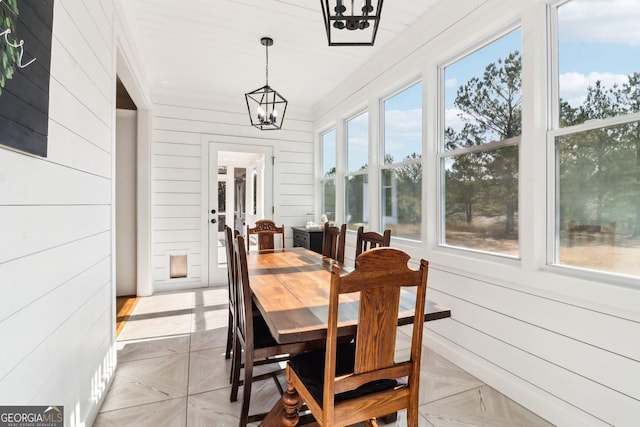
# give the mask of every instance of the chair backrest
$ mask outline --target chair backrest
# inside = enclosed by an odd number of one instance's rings
[[[371,231],[367,232],[364,232],[364,227],[360,226],[357,231],[356,250],[356,257],[361,254],[361,253],[376,247],[390,247],[391,230],[389,229],[385,230],[383,234]]]
[[[276,234],[281,234],[282,238],[282,248],[285,249],[285,229],[283,224],[281,227],[276,226],[275,222],[269,219],[256,220],[255,227],[252,228],[247,225],[247,243],[249,243],[250,235],[255,234],[258,238],[258,250],[269,249],[275,249],[274,236]],[[247,246],[247,252],[249,252],[249,246]]]
[[[341,270],[337,265],[332,268],[327,337],[323,397],[324,413],[333,414],[334,395],[351,390],[376,380],[408,377],[407,385],[402,387],[404,395],[409,395],[409,400],[417,404],[418,400],[422,339],[427,284],[428,262],[422,259],[418,271],[408,268],[409,254],[397,249],[383,247],[369,250],[356,259],[357,267],[354,271],[340,275]],[[355,355],[354,374],[336,378],[337,327],[339,318],[339,296],[344,293],[360,292],[358,325],[355,342]],[[415,288],[416,297],[410,356],[408,361],[394,362],[396,336],[401,288]]]
[[[228,283],[229,299],[229,308],[235,319],[236,308],[238,295],[237,294],[238,267],[235,252],[235,237],[239,235],[238,230],[232,230],[229,226],[225,226],[225,240],[227,260]]]
[[[333,259],[341,263],[344,263],[346,234],[346,224],[342,224],[340,227],[334,226],[336,227],[329,226],[329,224],[325,222],[324,227],[323,242],[322,255]]]
[[[226,253],[227,261],[228,283],[230,293],[232,288],[232,284],[235,280],[236,267],[235,264],[234,241],[234,232],[229,226],[225,226],[225,237]],[[232,299],[230,295],[230,302]]]
[[[244,238],[240,235],[236,236],[235,255],[235,260],[237,268],[236,293],[237,293],[236,310],[236,323],[237,331],[241,336],[246,348],[253,349],[254,345],[253,340],[253,323],[248,316],[252,316],[252,299],[247,264],[247,258]]]

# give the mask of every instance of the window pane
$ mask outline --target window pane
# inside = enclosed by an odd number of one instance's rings
[[[368,229],[368,175],[347,176],[345,179],[346,218],[347,228],[351,230],[356,230],[361,225]]]
[[[445,229],[445,244],[483,251],[518,256],[518,151],[515,145],[488,151],[473,152],[446,158],[443,163],[446,220]]]
[[[336,171],[336,133],[335,128],[321,135],[322,141],[322,158],[323,166],[322,173],[323,177],[335,175]]]
[[[445,68],[445,149],[449,150],[478,145],[497,140],[506,139],[521,135],[521,56],[519,51],[521,43],[520,30],[516,30]]]
[[[322,181],[322,202],[323,200],[322,214],[326,215],[328,221],[335,221],[335,217],[336,209],[335,210],[336,191],[335,182],[332,180]]]
[[[640,19],[640,2],[624,0],[574,0],[558,7],[559,65],[560,126],[570,126],[594,119],[601,119],[640,111],[640,31],[638,31]]]
[[[405,165],[395,168],[382,170],[381,178],[382,218],[382,229],[391,229],[392,236],[416,240],[421,240],[421,208],[422,166],[419,162]]]
[[[559,262],[568,265],[640,277],[640,188],[640,121],[556,137],[559,185],[557,197]]]
[[[422,83],[417,83],[392,97],[384,102],[384,164],[401,162],[408,158],[422,157]]]
[[[447,67],[444,74],[445,86],[444,151],[455,152],[442,159],[441,169],[443,186],[444,231],[443,242],[448,245],[512,256],[519,256],[518,231],[518,148],[521,132],[521,57],[520,52],[521,30],[515,30]],[[486,145],[493,142],[502,142],[499,144]]]
[[[366,170],[368,165],[368,112],[365,112],[360,115],[352,119],[347,122],[347,150],[348,172],[355,172],[361,170]]]

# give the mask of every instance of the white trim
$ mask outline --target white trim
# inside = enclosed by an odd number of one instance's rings
[[[572,126],[549,130],[549,132],[552,137],[564,136],[593,130],[617,126],[640,120],[640,112],[610,117],[605,119],[589,120],[584,123]]]

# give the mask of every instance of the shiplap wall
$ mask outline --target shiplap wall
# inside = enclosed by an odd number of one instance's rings
[[[54,5],[48,139],[48,157],[42,158],[0,148],[0,343],[0,401],[2,405],[64,405],[66,426],[91,425],[113,375],[115,363],[114,334],[114,293],[112,277],[112,155],[114,134],[115,96],[114,30],[119,26],[116,10],[111,1],[55,0]]]
[[[443,2],[352,77],[347,79],[316,106],[315,130],[320,133],[329,123],[340,123],[360,105],[369,105],[374,130],[378,122],[377,100],[416,78],[422,78],[424,88],[423,107],[424,131],[423,242],[415,243],[393,239],[391,245],[410,252],[414,262],[421,257],[430,260],[428,297],[451,308],[453,318],[427,323],[426,342],[439,353],[536,413],[558,426],[640,426],[640,282],[622,281],[602,275],[577,275],[546,266],[546,158],[546,88],[547,83],[545,2],[526,0],[462,0],[453,8]],[[517,25],[522,28],[523,98],[523,127],[520,172],[520,259],[514,260],[439,247],[437,243],[439,198],[436,154],[438,98],[437,67]],[[349,247],[355,236],[349,235]]]
[[[274,173],[274,220],[287,226],[287,238],[291,246],[291,226],[304,225],[309,218],[307,214],[313,210],[313,127],[310,111],[298,110],[290,106],[286,114],[283,130],[276,131],[260,131],[250,126],[244,100],[241,93],[238,100],[201,101],[157,94],[153,111],[152,157],[152,254],[153,285],[155,291],[207,285],[208,254],[202,250],[206,233],[202,233],[203,227],[208,227],[207,206],[202,206],[208,195],[202,195],[201,182],[202,176],[208,176],[208,159],[202,159],[202,139],[227,143],[273,146],[275,158]],[[188,253],[188,279],[169,279],[168,253]]]

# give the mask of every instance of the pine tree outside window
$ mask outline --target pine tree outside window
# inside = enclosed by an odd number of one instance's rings
[[[636,28],[640,18],[640,5],[620,0],[601,2],[603,7],[596,7],[593,1],[575,0],[556,4],[549,9],[554,37],[552,53],[557,67],[553,76],[552,105],[554,112],[548,138],[555,162],[551,182],[553,222],[550,228],[550,239],[553,244],[549,262],[554,265],[605,272],[634,277],[640,276],[640,153],[640,36]]]
[[[364,112],[346,122],[347,173],[345,175],[345,220],[348,230],[356,231],[359,226],[364,226],[368,231],[368,170],[369,136],[368,128],[369,124],[369,116],[368,112]]]
[[[322,166],[321,189],[321,213],[327,216],[328,221],[334,222],[336,219],[336,185],[335,181],[336,173],[336,132],[334,128],[320,135],[321,140]]]
[[[519,28],[488,44],[444,68],[444,129],[440,152],[441,184],[441,244],[448,246],[513,257],[519,257],[518,212],[518,155],[521,132],[521,37]]]
[[[418,241],[422,240],[421,231],[422,209],[422,83],[416,83],[382,102],[383,124],[383,160],[380,167],[381,179],[381,230],[390,229],[393,237],[403,238]]]

